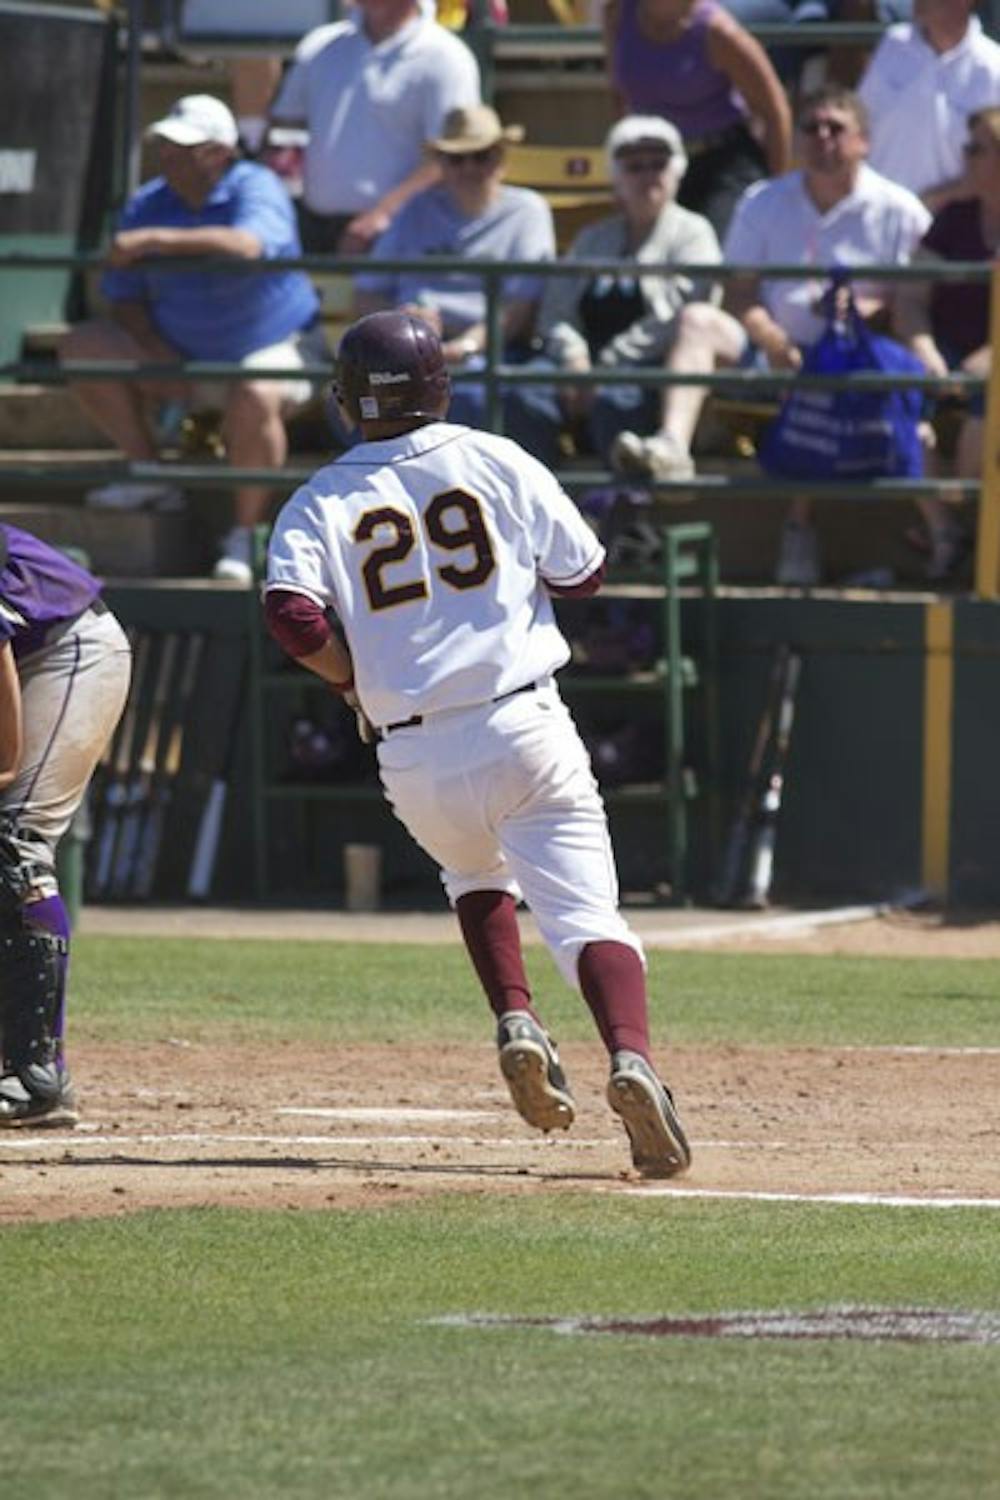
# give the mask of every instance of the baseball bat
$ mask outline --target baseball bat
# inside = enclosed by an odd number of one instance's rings
[[[801,672],[801,658],[795,653],[789,653],[785,666],[775,737],[772,763],[764,786],[757,825],[751,845],[746,892],[743,904],[750,909],[762,909],[767,906],[772,882],[777,824],[783,799],[787,762],[796,710],[797,693]]]
[[[111,894],[118,896],[129,894],[144,815],[147,809],[159,756],[162,750],[165,716],[179,635],[169,631],[162,639],[152,701],[143,744],[134,773],[126,791],[119,841],[111,873]]]
[[[760,794],[760,781],[767,749],[772,737],[780,690],[789,648],[781,645],[776,651],[769,676],[764,704],[758,723],[747,768],[746,780],[735,818],[728,833],[712,895],[713,904],[725,908],[737,904],[749,844],[751,828]]]
[[[135,649],[128,697],[117,730],[104,784],[94,843],[96,852],[93,869],[93,887],[96,895],[107,893],[117,848],[122,811],[139,741],[139,706],[143,693],[151,642],[150,636],[144,633],[139,636]]]
[[[185,734],[204,642],[203,633],[193,632],[189,637],[165,749],[151,792],[149,809],[139,842],[132,885],[133,895],[147,900],[152,890],[159,858],[167,807],[172,798],[181,767]]]
[[[210,786],[199,824],[187,882],[187,895],[194,899],[206,899],[211,891],[221,834],[229,784],[239,748],[247,679],[247,669],[245,661],[240,672],[223,755],[219,769]]]

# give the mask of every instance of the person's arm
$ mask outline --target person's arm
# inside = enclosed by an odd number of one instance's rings
[[[355,688],[353,664],[347,645],[333,629],[324,609],[313,599],[292,589],[272,588],[265,594],[263,607],[266,626],[278,645],[299,664],[327,683],[356,714],[358,736],[364,744],[373,744],[377,736],[361,704]]]
[[[922,191],[919,195],[922,201],[932,214],[936,214],[951,202],[974,196],[966,175],[961,176],[936,184]]]
[[[797,369],[801,364],[801,353],[782,327],[773,317],[759,296],[759,278],[734,277],[729,280],[723,307],[741,323],[752,343],[761,349],[775,368]]]
[[[23,730],[22,703],[19,677],[10,641],[0,642],[0,792],[12,784],[19,772],[23,750]]]
[[[603,35],[605,68],[615,117],[619,118],[627,113],[627,102],[618,87],[614,74],[614,57],[620,19],[620,9],[619,0],[607,0],[601,12],[601,26]]]
[[[764,49],[748,31],[726,12],[719,9],[710,24],[708,52],[712,63],[728,76],[737,92],[742,96],[753,116],[760,122],[763,132],[763,143],[769,171],[773,177],[790,170],[792,159],[792,115],[787,95]]]
[[[894,332],[901,342],[908,346],[926,368],[929,374],[944,376],[948,373],[947,363],[933,337],[930,312],[931,285],[930,281],[901,281],[894,290],[893,305]],[[921,246],[913,256],[913,263],[940,263],[941,258]]]
[[[261,258],[263,247],[259,238],[245,229],[226,226],[204,226],[199,228],[183,229],[152,227],[121,231],[114,236],[108,263],[117,268],[125,267],[151,256],[166,257],[208,255],[219,255],[247,259]]]
[[[513,299],[504,303],[502,315],[502,335],[505,344],[527,340],[532,334],[538,305],[534,299]],[[487,341],[487,325],[482,321],[470,326],[454,338],[444,342],[442,347],[447,362],[456,363],[472,356],[485,353]]]
[[[436,161],[424,161],[410,175],[383,196],[377,204],[352,218],[342,233],[337,250],[344,255],[364,254],[374,239],[386,231],[399,209],[417,193],[435,184],[441,177],[441,168]]]

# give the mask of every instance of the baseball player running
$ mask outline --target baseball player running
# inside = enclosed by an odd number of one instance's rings
[[[57,550],[17,527],[0,523],[0,1045],[0,1127],[75,1125],[78,1115],[63,1051],[65,990],[70,938],[68,919],[55,874],[55,849],[80,803],[96,763],[123,709],[130,677],[130,647],[124,632],[99,597],[100,582]]]
[[[634,1164],[645,1177],[669,1177],[687,1168],[691,1154],[671,1098],[650,1061],[644,957],[640,943],[618,911],[617,877],[604,810],[587,755],[553,678],[571,654],[555,620],[552,596],[593,594],[604,574],[604,550],[550,472],[508,439],[444,422],[451,391],[439,340],[423,319],[393,310],[364,317],[347,330],[340,345],[334,395],[364,440],[298,489],[280,512],[271,541],[264,604],[268,627],[283,648],[356,704],[374,731],[381,782],[395,814],[438,865],[471,959],[496,1018],[500,1065],[516,1108],[528,1124],[544,1131],[571,1126],[576,1109],[556,1049],[533,1008],[521,951],[515,904],[523,895],[564,978],[582,992],[611,1058],[608,1100],[628,1132]],[[328,622],[331,609],[340,622],[347,645]]]

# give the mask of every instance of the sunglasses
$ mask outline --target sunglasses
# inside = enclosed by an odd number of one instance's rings
[[[477,165],[485,165],[491,163],[498,157],[500,149],[497,145],[479,150],[461,153],[438,152],[439,159],[446,165],[460,165],[464,163],[473,163]]]
[[[823,118],[809,120],[803,123],[800,128],[804,135],[814,137],[826,134],[837,137],[847,132],[851,127],[844,121]]]
[[[988,149],[987,145],[983,142],[971,141],[964,144],[963,151],[966,156],[971,157],[982,155],[986,153]]]
[[[670,162],[670,153],[650,157],[636,157],[624,159],[621,164],[624,171],[629,174],[652,173],[661,173],[666,170]]]

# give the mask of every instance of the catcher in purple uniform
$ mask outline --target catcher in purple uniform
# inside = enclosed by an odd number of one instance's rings
[[[131,651],[123,630],[99,598],[100,582],[57,550],[17,527],[0,523],[0,1127],[75,1125],[78,1113],[63,1053],[65,987],[69,952],[69,922],[55,872],[55,850],[82,799],[93,769],[122,712],[130,681]]]

